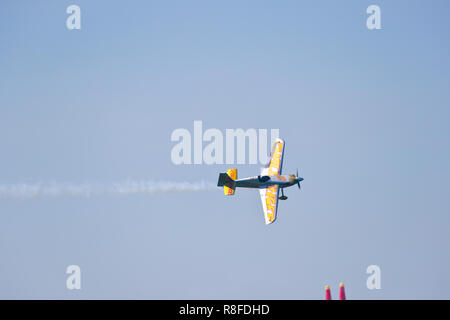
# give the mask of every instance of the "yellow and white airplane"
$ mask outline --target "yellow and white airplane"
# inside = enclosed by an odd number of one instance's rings
[[[285,143],[283,139],[277,139],[274,144],[268,165],[263,168],[260,175],[242,179],[237,179],[237,169],[231,169],[224,173],[219,173],[218,186],[224,188],[225,196],[234,195],[236,187],[249,188],[258,188],[261,197],[266,225],[273,223],[276,219],[278,204],[278,200],[286,200],[288,197],[283,194],[283,188],[297,184],[300,189],[300,182],[305,180],[296,174],[282,175],[282,168]],[[282,195],[279,197],[280,188]]]

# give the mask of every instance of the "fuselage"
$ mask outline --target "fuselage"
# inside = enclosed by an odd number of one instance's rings
[[[282,188],[288,187],[294,185],[303,180],[304,179],[293,174],[288,175],[271,175],[255,176],[247,178],[235,180],[236,187],[251,188],[265,188],[271,185],[278,185]]]

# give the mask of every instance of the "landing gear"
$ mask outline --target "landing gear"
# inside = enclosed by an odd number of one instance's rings
[[[284,195],[283,188],[281,188],[281,191],[282,195],[277,199],[282,200],[287,200],[288,198],[288,197]]]

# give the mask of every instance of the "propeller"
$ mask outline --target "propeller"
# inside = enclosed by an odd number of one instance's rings
[[[297,184],[299,189],[301,189],[301,187],[299,182],[297,179]],[[296,177],[298,178],[299,177],[298,174],[298,167],[296,170]]]

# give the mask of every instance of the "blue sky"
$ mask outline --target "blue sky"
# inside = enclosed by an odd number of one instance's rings
[[[450,24],[449,1],[281,1],[134,1],[130,3],[103,1],[3,1],[0,6],[0,185],[47,182],[84,183],[108,183],[125,179],[217,182],[217,175],[230,167],[225,165],[174,165],[170,159],[172,131],[177,128],[193,129],[193,120],[202,120],[205,128],[278,128],[286,143],[284,171],[292,174],[297,167],[304,178],[301,193],[295,188],[285,190],[290,199],[280,204],[276,224],[265,226],[257,191],[239,189],[234,197],[224,197],[222,190],[118,196],[72,197],[0,198],[0,298],[39,298],[262,299],[322,299],[327,283],[336,297],[339,282],[346,283],[348,299],[383,299],[450,298],[447,288],[450,283],[449,220],[450,160],[449,144]],[[74,264],[82,267],[82,290],[66,290],[66,266]],[[66,8],[73,3],[81,6],[81,30],[66,29]],[[380,5],[382,30],[366,29],[366,8],[372,4]],[[366,268],[373,264],[381,266],[381,290],[366,289]],[[258,174],[259,165],[238,165],[239,177]]]

